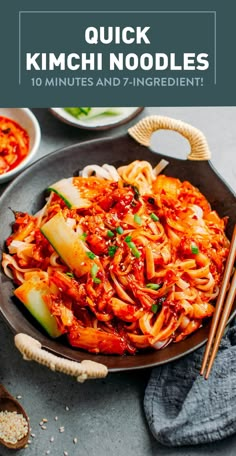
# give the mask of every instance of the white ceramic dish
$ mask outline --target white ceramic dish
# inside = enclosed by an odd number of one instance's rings
[[[0,108],[0,116],[3,116],[13,120],[16,122],[27,131],[30,140],[29,145],[29,151],[26,157],[20,164],[10,171],[6,173],[0,175],[0,184],[8,181],[12,179],[19,174],[22,170],[26,168],[32,160],[36,153],[40,144],[41,134],[39,123],[33,113],[27,108]]]
[[[78,119],[69,113],[63,108],[50,108],[51,113],[60,120],[66,123],[74,126],[78,128],[96,130],[107,130],[118,126],[124,124],[138,115],[144,108],[142,107],[123,107],[115,109],[120,109],[121,113],[113,116],[108,116],[102,115],[89,119],[90,118]]]

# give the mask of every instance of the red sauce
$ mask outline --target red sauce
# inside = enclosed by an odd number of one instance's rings
[[[29,136],[27,132],[16,122],[11,119],[1,116],[0,117],[0,175],[8,172],[13,169],[21,163],[27,155],[29,151]]]

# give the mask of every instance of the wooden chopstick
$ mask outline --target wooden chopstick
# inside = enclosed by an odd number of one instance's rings
[[[212,321],[207,344],[201,368],[200,374],[203,375],[206,369],[205,379],[208,378],[219,346],[232,306],[234,301],[236,290],[236,273],[235,273],[231,283],[231,286],[225,304],[224,303],[225,298],[228,286],[234,265],[236,252],[236,224],[234,229],[229,253],[226,264],[221,288],[218,297],[215,310]],[[211,349],[212,350],[210,358],[209,357]]]

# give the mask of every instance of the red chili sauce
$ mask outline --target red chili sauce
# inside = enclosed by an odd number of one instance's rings
[[[0,175],[8,172],[13,169],[21,163],[27,155],[29,151],[29,136],[27,132],[16,122],[11,119],[1,116],[0,117]]]

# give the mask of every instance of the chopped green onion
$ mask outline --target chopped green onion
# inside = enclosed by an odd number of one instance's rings
[[[120,226],[116,228],[117,233],[119,234],[123,234],[124,231],[122,227]]]
[[[108,251],[108,255],[111,257],[113,257],[115,254],[118,248],[117,246],[113,245],[114,246],[109,246]]]
[[[130,184],[129,184],[126,182],[124,182],[123,185],[125,187],[131,187],[133,189],[134,193],[134,197],[137,201],[139,199],[140,193],[138,187],[134,185]]]
[[[88,258],[93,259],[97,256],[92,252],[91,251],[87,251],[86,254],[88,257]]]
[[[153,313],[157,313],[161,308],[162,307],[162,303],[160,302],[156,302],[158,303],[152,305],[151,309]],[[162,298],[160,298],[159,301],[161,301]],[[164,299],[165,301],[165,298]]]
[[[132,186],[132,187],[134,191],[134,196],[136,200],[138,200],[140,195],[139,190],[137,186]]]
[[[138,224],[138,225],[142,225],[142,218],[137,214],[135,214],[134,217],[134,222]]]
[[[66,275],[71,278],[74,278],[74,274],[71,272],[67,272]]]
[[[148,288],[154,290],[159,290],[157,289],[161,288],[162,285],[160,284],[153,283],[149,283],[145,286]]]
[[[127,243],[130,248],[132,249],[136,248],[136,246],[132,240],[131,242],[129,242]]]
[[[107,231],[107,236],[109,237],[113,237],[114,235],[114,233],[110,230]]]
[[[99,284],[101,283],[101,280],[99,278],[95,277],[93,280],[94,283]]]
[[[137,258],[140,258],[141,255],[137,248],[135,244],[132,240],[132,237],[130,236],[126,236],[125,241],[131,250],[133,255]]]
[[[132,253],[136,258],[140,258],[141,255],[136,246],[135,246],[131,248]]]
[[[153,221],[159,221],[159,218],[155,215],[157,214],[151,213],[151,215],[150,216]]]
[[[159,306],[157,304],[153,304],[151,307],[151,309],[153,313],[157,313],[158,309]]]
[[[193,244],[191,244],[191,250],[193,254],[198,254],[199,253],[199,249],[198,249],[197,245]]]
[[[95,262],[92,266],[91,270],[91,274],[92,278],[95,278],[99,269],[96,263]]]
[[[84,241],[85,241],[88,234],[84,232],[84,233],[81,234],[80,239]]]

